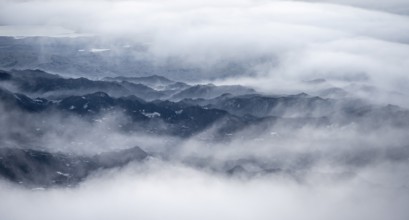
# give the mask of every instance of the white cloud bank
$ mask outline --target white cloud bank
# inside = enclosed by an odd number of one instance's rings
[[[403,0],[385,1],[353,0],[313,1],[252,1],[248,0],[174,1],[56,1],[35,0],[31,1],[0,1],[0,23],[8,26],[8,35],[12,35],[9,27],[23,26],[60,27],[78,34],[92,34],[109,38],[125,38],[150,44],[149,51],[159,58],[177,57],[188,63],[206,68],[220,62],[250,62],[251,77],[242,72],[229,79],[223,79],[220,83],[241,83],[268,92],[303,90],[299,81],[325,78],[335,85],[361,85],[374,86],[386,92],[382,98],[390,102],[391,94],[400,93],[405,99],[409,93],[409,19],[407,15],[409,2]],[[395,144],[403,148],[407,140],[405,130],[397,131],[385,128],[366,133],[347,128],[333,131],[329,129],[303,130],[281,141],[269,140],[263,143],[237,141],[216,152],[193,141],[184,143],[180,152],[194,155],[213,154],[221,158],[264,153],[274,155],[279,158],[291,158],[290,162],[297,161],[301,147],[301,153],[314,153],[330,157],[328,163],[308,174],[306,182],[300,183],[282,176],[262,177],[249,180],[237,180],[194,170],[181,165],[153,163],[152,167],[130,168],[116,174],[110,173],[92,178],[76,189],[55,189],[43,191],[32,191],[13,187],[4,183],[0,184],[1,205],[0,219],[227,219],[346,219],[401,220],[408,219],[407,159],[396,163],[392,161],[376,161],[360,168],[356,175],[345,180],[333,179],[318,173],[326,169],[344,168],[348,155],[356,155],[358,149],[363,151],[357,155],[364,156],[367,149],[358,147],[380,147],[379,152],[388,152],[389,147]],[[111,143],[132,144],[138,142],[131,138],[113,134],[103,126],[90,131],[79,130],[75,134],[79,142],[109,148]],[[50,132],[49,145],[84,146],[77,143],[69,143],[65,138]],[[149,139],[151,146],[162,141]]]
[[[110,173],[97,177],[74,189],[21,190],[0,183],[0,192],[2,196],[2,204],[0,208],[0,218],[5,219],[42,219],[46,220],[57,219],[65,220],[78,219],[97,219],[101,220],[118,219],[124,220],[143,219],[157,220],[166,219],[178,219],[182,220],[195,219],[201,220],[214,219],[226,219],[249,220],[253,219],[268,220],[274,218],[286,220],[302,219],[311,220],[331,219],[338,220],[348,219],[355,220],[365,219],[382,220],[386,219],[395,220],[405,220],[409,214],[406,206],[409,201],[407,195],[409,189],[393,185],[390,180],[403,173],[394,167],[391,175],[391,169],[382,169],[371,167],[358,178],[340,182],[329,179],[311,178],[309,184],[300,184],[278,176],[269,177],[250,180],[228,179],[203,173],[179,166],[152,162],[149,168],[143,167],[144,172],[136,174],[134,169],[128,169],[119,174]],[[375,179],[379,177],[383,178],[381,182]]]
[[[240,63],[247,67],[246,73],[238,72],[233,81],[252,86],[265,92],[294,91],[300,81],[323,78],[337,82],[354,81],[364,76],[365,80],[357,82],[365,86],[373,86],[382,91],[379,96],[384,100],[395,100],[394,104],[405,102],[403,98],[390,97],[394,94],[407,95],[409,79],[407,72],[409,68],[409,31],[408,2],[403,0],[385,1],[356,1],[342,0],[310,1],[249,0],[233,1],[229,0],[217,1],[185,1],[181,0],[169,1],[160,0],[152,1],[107,1],[99,0],[80,1],[35,0],[31,1],[3,1],[0,5],[0,23],[9,26],[34,26],[56,27],[71,31],[75,34],[92,34],[116,39],[125,38],[148,44],[150,52],[160,59],[175,57],[186,63],[206,68],[222,63]],[[2,31],[4,35],[11,35],[10,27],[7,33]]]

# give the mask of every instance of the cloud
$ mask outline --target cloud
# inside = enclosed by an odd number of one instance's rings
[[[101,1],[95,0],[85,1],[5,1],[1,3],[0,19],[4,25],[9,25],[6,34],[11,34],[11,27],[22,27],[27,33],[28,26],[47,27],[55,35],[57,30],[64,30],[62,35],[72,32],[76,34],[91,34],[111,39],[127,39],[148,45],[148,51],[160,62],[172,58],[178,61],[178,65],[204,69],[210,69],[204,76],[200,70],[195,78],[218,78],[219,72],[211,69],[220,66],[243,66],[236,71],[231,70],[229,74],[242,83],[256,87],[261,84],[260,90],[271,93],[276,92],[279,85],[299,85],[299,81],[311,80],[315,78],[324,78],[338,82],[353,78],[357,75],[365,75],[368,80],[365,85],[376,87],[382,91],[384,100],[392,100],[390,93],[409,94],[406,85],[409,81],[406,71],[408,67],[409,17],[404,13],[394,13],[409,7],[407,1],[351,1],[345,0],[311,1],[264,1],[260,0],[224,1]],[[397,99],[396,104],[405,100]]]
[[[390,1],[374,0],[325,0],[305,0],[308,2],[323,2],[328,3],[341,4],[355,6],[364,8],[368,8],[383,11],[387,11],[400,14],[408,14],[409,10],[407,1],[403,0],[392,0]]]
[[[107,173],[99,175],[84,183],[80,188],[68,189],[32,190],[17,188],[1,183],[0,188],[3,202],[0,208],[0,217],[8,219],[70,219],[110,219],[114,218],[127,219],[228,219],[232,218],[241,220],[250,219],[269,219],[273,217],[283,219],[297,219],[301,217],[305,219],[368,219],[380,220],[386,218],[396,220],[405,219],[408,214],[405,205],[408,201],[407,190],[393,185],[392,181],[386,183],[387,177],[394,179],[402,172],[395,167],[393,172],[389,169],[372,168],[359,178],[342,182],[334,181],[330,179],[324,181],[319,177],[311,178],[310,184],[300,184],[278,176],[250,180],[228,179],[193,170],[182,166],[152,162],[140,172],[133,168],[129,168],[119,173]],[[384,175],[381,182],[375,180],[380,174]]]
[[[44,134],[31,136],[47,149],[78,154],[86,154],[138,145],[155,156],[144,163],[129,164],[125,167],[97,172],[79,185],[71,188],[30,189],[0,180],[0,193],[2,197],[0,219],[110,219],[114,218],[127,219],[235,219],[244,220],[257,218],[262,220],[274,217],[282,219],[297,219],[301,216],[305,219],[384,219],[403,220],[409,216],[405,205],[409,202],[407,170],[409,157],[407,129],[393,126],[369,127],[363,122],[344,125],[293,127],[285,123],[279,123],[261,129],[257,128],[245,130],[233,137],[231,141],[215,142],[203,138],[204,133],[184,140],[160,136],[150,136],[137,132],[123,132],[117,127],[126,119],[119,113],[101,115],[92,123],[79,118],[51,114],[26,117],[17,111],[3,111],[0,121],[17,133],[31,134],[39,125]],[[254,175],[228,175],[226,171],[239,164]],[[277,170],[263,175],[263,169]]]
[[[372,127],[364,122],[333,126],[303,126],[297,129],[285,124],[270,125],[262,131],[258,128],[243,131],[229,142],[208,142],[200,138],[211,129],[188,140],[166,137],[159,137],[138,133],[124,133],[117,127],[126,119],[120,114],[100,116],[105,120],[91,123],[75,117],[65,118],[60,115],[32,117],[21,117],[19,112],[3,111],[0,121],[8,126],[9,130],[0,132],[1,137],[13,143],[13,134],[27,134],[27,141],[34,139],[45,148],[81,154],[90,153],[138,145],[148,152],[167,157],[165,161],[152,160],[143,165],[132,164],[125,168],[98,173],[77,187],[70,189],[50,189],[38,191],[17,187],[4,182],[0,183],[1,206],[0,219],[272,219],[300,219],[407,219],[409,215],[406,206],[409,201],[407,168],[409,155],[407,129],[391,126]],[[0,6],[0,35],[16,35],[17,29],[24,30],[23,35],[94,35],[105,39],[107,44],[120,40],[147,45],[147,52],[158,62],[176,59],[181,66],[209,69],[222,64],[245,65],[244,71],[221,77],[209,71],[207,76],[194,76],[206,80],[215,79],[217,84],[244,84],[269,94],[302,92],[307,91],[313,93],[325,88],[340,87],[366,100],[383,104],[390,103],[408,106],[409,32],[408,2],[403,0],[385,1],[353,0],[299,1],[228,0],[218,1],[161,1],[80,1],[34,0],[29,1],[1,1]],[[282,172],[265,175],[256,174],[250,178],[224,175],[220,172],[234,167],[239,161],[248,171],[259,171],[265,168],[276,168]],[[307,80],[326,78],[324,85],[308,84]],[[41,136],[35,134],[38,128],[46,130]]]

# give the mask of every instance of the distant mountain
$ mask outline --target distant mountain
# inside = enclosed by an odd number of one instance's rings
[[[205,85],[196,85],[186,89],[172,96],[171,99],[178,100],[189,98],[198,98],[209,99],[214,98],[223,94],[228,93],[235,95],[253,94],[257,92],[253,89],[242,86],[237,85],[225,86],[216,86],[213,84],[207,84]]]
[[[347,123],[355,121],[368,121],[364,123],[378,123],[373,117],[382,117],[385,122],[405,126],[409,123],[409,112],[398,107],[394,108],[386,106],[375,106],[359,100],[343,100],[325,99],[303,93],[295,95],[277,96],[265,96],[256,94],[254,90],[240,86],[216,86],[211,84],[192,86],[174,95],[168,100],[161,100],[151,101],[155,96],[164,98],[169,95],[162,91],[157,91],[147,86],[126,81],[95,81],[84,78],[68,79],[38,70],[15,70],[13,71],[0,71],[0,83],[12,84],[27,95],[10,91],[6,89],[0,89],[0,97],[6,108],[16,107],[28,112],[38,112],[51,111],[72,114],[94,118],[106,113],[114,111],[121,112],[131,119],[127,124],[122,125],[123,129],[144,131],[149,133],[175,135],[182,137],[186,137],[197,134],[215,125],[219,126],[215,132],[222,137],[255,124],[285,122],[297,126],[301,124],[318,122]],[[145,82],[150,80],[170,83],[174,81],[157,76],[141,78]],[[158,126],[153,122],[163,122],[165,126]],[[31,98],[41,96],[43,98]],[[178,102],[172,100],[183,100]]]
[[[10,88],[16,88],[15,92],[22,93],[28,93],[36,96],[40,96],[52,99],[57,99],[73,95],[79,95],[100,92],[105,92],[111,96],[118,97],[134,95],[145,100],[165,99],[178,100],[186,98],[213,98],[221,95],[225,93],[230,93],[235,95],[254,94],[255,90],[245,87],[236,85],[228,86],[216,86],[212,84],[191,86],[182,82],[176,82],[160,76],[155,75],[148,77],[126,77],[104,78],[104,80],[92,80],[85,78],[64,78],[58,75],[48,73],[41,70],[14,70],[6,71],[2,70],[0,73],[0,83],[8,83]]]
[[[216,109],[209,109],[198,106],[163,101],[147,102],[139,98],[132,96],[117,98],[112,97],[105,93],[101,92],[94,93],[81,96],[71,96],[55,101],[49,101],[45,99],[33,99],[21,94],[15,94],[3,89],[0,92],[0,102],[4,103],[9,109],[17,108],[28,113],[42,112],[46,111],[51,112],[59,112],[67,114],[73,114],[93,119],[100,117],[102,113],[107,113],[115,111],[123,113],[132,119],[122,126],[128,130],[142,130],[143,132],[172,135],[184,137],[190,136],[202,131],[212,125],[224,121],[231,121],[220,128],[228,131],[241,129],[249,123],[248,119],[241,119],[229,114],[225,111]],[[164,123],[163,126],[157,126],[159,123]]]
[[[249,71],[251,66],[254,66],[263,61],[258,58],[254,58],[244,63],[243,60],[225,62],[220,62],[207,68],[203,68],[199,65],[189,64],[177,57],[172,57],[164,59],[159,58],[150,52],[148,46],[144,44],[136,44],[135,42],[113,41],[108,42],[104,39],[96,37],[57,38],[51,37],[28,37],[22,38],[4,37],[0,36],[0,68],[9,70],[12,69],[41,69],[49,72],[60,73],[70,77],[81,77],[94,78],[124,76],[148,76],[154,73],[180,80],[191,80],[210,79],[216,76],[226,77]]]
[[[249,114],[258,117],[276,116],[277,117],[321,117],[331,115],[334,107],[334,100],[327,99],[323,99],[319,97],[313,97],[303,93],[297,95],[279,96],[263,96],[258,94],[242,95],[237,96],[227,93],[212,99],[185,99],[181,101],[190,104],[196,104],[204,107],[211,108],[222,109],[236,115],[241,116]]]
[[[168,98],[177,93],[181,91],[190,87],[191,86],[183,82],[176,82],[165,77],[156,75],[151,75],[153,76],[137,77],[106,77],[102,80],[109,81],[111,81],[118,82],[122,84],[131,84],[144,85],[154,89],[154,90],[159,91],[161,92],[162,96],[161,98]]]
[[[395,126],[409,126],[409,111],[394,105],[380,106],[371,104],[359,99],[346,99],[338,100],[318,97],[302,93],[297,95],[277,96],[265,96],[256,94],[237,96],[229,94],[224,94],[218,97],[211,99],[183,99],[181,103],[201,106],[205,108],[217,109],[221,109],[226,111],[233,115],[241,117],[250,115],[257,118],[274,117],[285,119],[295,119],[301,122],[309,118],[317,118],[315,119],[325,118],[329,120],[328,123],[335,124],[359,123],[362,125],[375,127],[388,124]]]
[[[56,185],[60,185],[65,186],[70,185],[74,185],[81,181],[93,172],[97,170],[121,167],[131,162],[140,162],[147,158],[148,154],[138,147],[128,149],[108,152],[91,156],[79,156],[71,154],[55,153],[30,149],[10,148],[0,148],[0,177],[18,183],[22,185],[31,187],[38,186],[44,187]]]
[[[157,99],[167,95],[164,93],[153,89],[145,85],[132,83],[124,81],[122,82],[104,81],[90,80],[86,78],[65,78],[39,70],[12,70],[10,71],[1,71],[2,78],[0,77],[1,82],[7,82],[15,86],[19,92],[30,93],[39,96],[44,96],[52,98],[64,97],[65,96],[86,94],[101,91],[103,91],[113,96],[122,96],[135,95],[143,98],[147,100]]]
[[[190,86],[186,84],[181,82],[176,82],[162,76],[156,75],[150,75],[152,76],[136,77],[126,77],[122,76],[116,77],[105,77],[104,80],[111,81],[119,81],[117,82],[125,81],[137,84],[143,84],[152,88],[159,90],[168,90],[169,88],[176,87],[175,84],[179,87],[188,87]]]
[[[30,186],[74,185],[97,170],[119,167],[134,161],[142,161],[149,155],[137,147],[121,151],[109,152],[97,155],[83,156],[35,150],[39,139],[48,133],[49,124],[45,123],[50,118],[74,118],[91,124],[100,122],[106,115],[119,114],[123,120],[115,121],[115,132],[122,132],[126,134],[134,134],[165,135],[184,140],[193,136],[199,140],[222,142],[232,139],[237,140],[256,139],[261,133],[280,138],[281,134],[291,136],[294,130],[315,127],[326,129],[331,126],[353,125],[364,134],[366,130],[378,127],[409,128],[409,110],[393,105],[381,106],[369,103],[359,99],[339,98],[324,98],[303,93],[292,95],[262,95],[249,88],[241,86],[189,85],[158,76],[146,77],[123,77],[101,80],[92,80],[85,78],[66,78],[39,70],[12,70],[0,72],[0,108],[2,112],[1,122],[12,128],[0,132],[0,178]],[[208,161],[194,159],[181,162],[200,168],[206,168],[231,175],[255,175],[259,173],[287,172],[267,161],[256,161],[249,158],[245,160],[231,160],[220,166],[213,167]],[[152,88],[159,85],[164,86],[156,89]],[[301,166],[308,165],[308,161]]]
[[[38,98],[32,99],[23,94],[13,93],[0,87],[0,103],[4,105],[2,106],[6,109],[12,109],[16,107],[31,112],[35,112],[42,111],[46,109],[52,104],[51,102],[47,100],[42,98]]]

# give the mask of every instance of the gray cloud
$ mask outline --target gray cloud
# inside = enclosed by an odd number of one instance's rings
[[[92,34],[112,39],[125,38],[148,45],[149,52],[159,60],[174,58],[189,66],[205,68],[229,62],[245,65],[247,70],[238,72],[233,78],[244,76],[240,81],[244,84],[251,85],[269,93],[276,92],[279,87],[288,84],[291,89],[301,81],[322,78],[335,81],[334,85],[364,74],[367,79],[363,86],[373,86],[380,90],[384,100],[396,100],[394,104],[405,101],[389,94],[401,93],[406,96],[409,92],[405,86],[409,81],[406,71],[409,65],[408,57],[409,19],[405,13],[393,13],[409,7],[406,1],[331,1],[183,1],[92,1],[6,1],[1,4],[0,20],[6,25],[11,25],[3,33],[11,35],[13,27],[27,32],[34,24],[34,29],[43,28],[34,33],[51,31],[52,35],[83,34]],[[207,73],[213,78],[218,76]],[[245,76],[251,74],[250,79]]]
[[[117,127],[124,120],[120,113],[102,115],[93,123],[65,115],[51,114],[26,117],[17,111],[2,111],[1,124],[7,124],[12,132],[24,134],[35,134],[39,127],[44,135],[28,135],[28,141],[35,140],[48,150],[84,154],[124,148],[138,145],[148,152],[157,155],[144,163],[129,164],[125,167],[95,173],[77,187],[68,188],[31,189],[0,181],[0,192],[2,199],[0,219],[110,219],[114,218],[127,219],[210,219],[269,219],[273,216],[282,219],[296,219],[301,216],[305,219],[389,219],[404,220],[409,214],[405,206],[409,200],[407,171],[409,158],[407,129],[393,126],[369,127],[363,122],[329,126],[304,126],[297,128],[281,123],[266,127],[261,131],[257,128],[245,130],[235,136],[231,141],[213,142],[205,138],[212,128],[186,140],[148,135],[139,132],[124,133]],[[254,175],[226,175],[224,171],[231,168],[239,164]],[[257,173],[266,167],[276,171],[267,174]],[[1,131],[2,139],[10,139],[5,131]],[[167,156],[163,161],[160,156]]]
[[[119,113],[101,116],[104,120],[95,123],[87,122],[75,117],[42,115],[35,119],[21,117],[20,112],[1,110],[0,123],[13,125],[6,131],[0,131],[3,144],[17,144],[10,137],[17,133],[27,134],[26,141],[35,140],[44,148],[79,154],[92,153],[137,145],[152,153],[167,154],[166,161],[151,160],[143,165],[132,164],[125,168],[96,174],[74,189],[51,189],[36,191],[0,183],[1,206],[0,219],[212,219],[296,219],[406,219],[409,215],[406,205],[409,201],[407,168],[409,155],[407,129],[387,125],[374,128],[364,122],[322,127],[306,126],[296,129],[285,124],[268,126],[262,131],[258,128],[243,131],[229,142],[210,142],[204,139],[211,129],[187,140],[136,133],[122,133],[118,126],[125,118]],[[204,80],[213,80],[217,84],[244,84],[268,94],[303,92],[318,93],[322,90],[335,87],[344,89],[357,97],[381,104],[390,103],[408,106],[409,32],[408,2],[404,0],[382,1],[357,0],[293,1],[232,1],[163,1],[76,1],[39,0],[35,1],[0,1],[0,35],[43,35],[62,36],[93,35],[103,38],[107,44],[122,39],[147,45],[147,51],[158,63],[174,57],[184,65],[206,69],[222,63],[244,63],[247,70],[222,78],[210,74]],[[284,171],[266,175],[256,175],[251,178],[222,175],[216,171],[234,167],[236,161],[244,161],[245,170],[258,171],[264,166]],[[315,79],[326,79],[322,84],[305,83]],[[38,128],[47,131],[41,136],[35,135]]]
[[[227,179],[200,172],[176,165],[171,166],[153,161],[148,167],[144,167],[144,172],[136,174],[134,169],[126,169],[120,174],[106,173],[92,179],[76,189],[53,189],[45,191],[35,190],[30,191],[11,187],[2,183],[0,190],[3,202],[0,208],[2,218],[23,219],[39,218],[44,219],[110,219],[114,218],[127,219],[166,219],[222,219],[231,218],[243,220],[248,219],[269,219],[273,217],[283,219],[297,219],[301,217],[305,219],[357,219],[368,218],[377,220],[386,219],[405,219],[408,213],[404,204],[408,203],[407,188],[403,189],[393,183],[398,174],[404,174],[398,169],[394,168],[392,173],[390,168],[383,169],[375,168],[369,169],[358,178],[343,182],[334,181],[330,179],[324,180],[318,175],[311,178],[309,184],[298,184],[279,177],[259,178],[248,181]],[[381,182],[376,179],[382,178]]]

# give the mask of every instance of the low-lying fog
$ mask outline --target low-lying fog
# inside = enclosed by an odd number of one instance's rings
[[[142,167],[131,165],[124,169],[98,174],[74,189],[36,189],[30,190],[17,188],[9,184],[1,183],[0,188],[2,204],[0,208],[2,219],[140,219],[264,219],[268,220],[273,218],[284,219],[368,219],[381,220],[385,219],[398,220],[406,219],[408,215],[407,204],[409,200],[408,186],[402,184],[408,181],[407,164],[378,164],[361,170],[356,177],[343,179],[332,178],[318,172],[309,174],[304,181],[295,181],[282,175],[274,175],[249,179],[229,178],[188,168],[180,165],[151,161]]]
[[[387,126],[368,130],[353,124],[342,126],[306,126],[293,130],[283,125],[275,125],[262,131],[249,129],[237,134],[229,141],[213,142],[206,139],[207,135],[212,132],[211,128],[189,139],[184,139],[135,133],[122,133],[118,126],[121,114],[105,115],[102,121],[91,124],[74,117],[62,119],[57,116],[50,117],[37,128],[31,128],[14,126],[13,130],[26,129],[23,133],[29,134],[29,129],[44,129],[44,135],[37,139],[37,144],[52,151],[86,154],[131,147],[137,145],[153,156],[141,163],[132,163],[124,167],[96,172],[76,187],[28,188],[4,181],[0,181],[0,192],[1,196],[0,217],[4,219],[191,219],[314,219],[390,219],[403,220],[409,216],[407,205],[409,201],[408,175],[409,157],[407,129]],[[233,168],[237,163],[246,171],[230,174],[226,170]],[[259,172],[266,168],[276,170],[269,173]],[[2,137],[8,137],[3,130]]]
[[[214,126],[189,138],[153,135],[142,132],[124,132],[120,126],[128,119],[121,113],[106,114],[91,122],[76,116],[40,113],[33,117],[0,105],[0,147],[36,147],[50,151],[86,155],[138,146],[150,155],[146,161],[131,163],[124,167],[97,171],[76,186],[67,187],[31,188],[0,179],[0,219],[9,220],[39,219],[134,220],[192,219],[283,220],[305,219],[310,220],[363,220],[409,220],[409,128],[404,126],[383,125],[383,118],[370,118],[364,121],[330,125],[308,125],[295,128],[282,123],[261,127],[251,127],[232,135],[229,140],[213,141]],[[37,36],[68,37],[97,36],[106,40],[104,47],[89,49],[92,58],[109,51],[118,42],[143,44],[152,62],[160,63],[175,59],[179,62],[175,68],[185,67],[210,70],[214,67],[226,63],[243,64],[244,70],[221,76],[211,71],[189,73],[190,79],[218,84],[246,85],[264,94],[293,94],[305,92],[320,96],[320,89],[340,88],[363,100],[384,106],[392,104],[407,108],[409,91],[409,3],[405,0],[382,1],[356,0],[314,0],[307,1],[249,0],[190,1],[186,0],[126,1],[94,0],[86,1],[30,0],[18,1],[0,1],[0,35],[20,37]],[[87,77],[87,71],[78,74]]]

